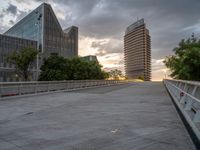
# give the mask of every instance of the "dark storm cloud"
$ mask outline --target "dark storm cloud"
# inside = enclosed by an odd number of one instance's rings
[[[9,2],[7,8],[3,8],[0,13],[0,22],[3,22],[0,25],[0,33],[2,33],[6,31],[9,27],[13,26],[13,25],[24,17],[25,17],[25,16],[28,12],[23,11],[19,10],[18,10],[17,6],[14,5],[10,3]],[[9,18],[9,19],[5,17],[8,16],[9,13],[12,17]]]
[[[17,7],[15,5],[9,4],[8,8],[5,10],[7,13],[11,13],[12,15],[16,15],[17,13]]]
[[[9,20],[9,24],[12,25],[14,24],[14,21],[13,20]]]
[[[16,21],[18,21],[20,20],[23,18],[29,13],[25,11],[21,11],[19,10],[19,14],[17,15]],[[29,11],[30,12],[30,11]]]
[[[13,5],[9,3],[8,7],[6,9],[2,9],[1,14],[0,12],[0,17],[1,19],[5,17],[4,16],[8,14],[12,14],[14,17],[17,13],[17,6]]]
[[[190,27],[188,30],[183,30],[188,27],[193,26],[200,23],[200,18],[199,14],[200,10],[200,0],[61,0],[57,1],[53,0],[49,0],[46,2],[59,4],[56,6],[68,11],[72,15],[67,15],[68,13],[66,11],[66,21],[61,20],[63,26],[75,25],[79,27],[80,35],[98,39],[100,40],[108,38],[113,39],[108,43],[99,43],[98,48],[99,55],[103,55],[102,51],[106,50],[106,54],[108,53],[123,52],[123,39],[124,32],[127,26],[128,26],[137,20],[137,18],[144,18],[148,28],[150,32],[152,43],[152,58],[159,59],[170,54],[172,49],[176,46],[181,39],[189,37],[195,30],[197,35],[199,35],[200,30],[196,30]],[[122,42],[120,43],[115,43],[116,39]],[[20,2],[26,2],[28,1],[22,0],[17,0]],[[34,0],[38,2],[44,2],[41,0]],[[69,19],[70,16],[74,19]]]
[[[193,30],[184,31],[183,29],[189,26],[200,23],[199,11],[200,5],[200,1],[198,0],[157,0],[100,0],[96,1],[90,0],[82,0],[76,1],[70,0],[66,1],[62,0],[58,2],[71,7],[72,16],[76,16],[77,19],[71,22],[76,25],[79,26],[81,34],[85,36],[93,37],[98,39],[111,38],[118,39],[123,41],[123,37],[126,27],[134,22],[139,18],[144,18],[151,35],[152,41],[152,49],[153,57],[157,59],[162,58],[166,55],[171,54],[171,50],[175,47],[182,38],[187,38],[192,34]],[[123,49],[123,43],[116,48],[112,49],[112,46],[108,47],[107,48],[108,53],[118,52]],[[102,45],[99,45],[99,50],[101,55]]]
[[[96,56],[97,55],[102,56],[106,54],[113,53],[121,53],[123,52],[121,47],[122,43],[120,40],[114,39],[110,39],[108,40],[96,41],[92,42],[91,47],[96,48],[97,50]]]
[[[2,12],[0,15],[0,18],[3,18],[4,16],[4,14]]]

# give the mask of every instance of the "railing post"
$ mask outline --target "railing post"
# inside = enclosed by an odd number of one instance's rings
[[[178,86],[180,89],[181,83],[181,82],[178,82]]]
[[[2,97],[3,93],[2,88],[3,90],[3,85],[1,83],[0,92],[0,99]]]
[[[187,110],[191,110],[193,102],[193,100],[189,98],[186,104],[184,109]]]
[[[200,122],[200,110],[198,110],[195,115],[193,119],[194,122]]]
[[[186,99],[187,99],[187,95],[185,94],[184,94],[180,101],[181,104],[185,103]]]
[[[75,87],[75,82],[76,81],[72,80],[72,89],[76,88]]]
[[[68,90],[68,85],[66,80],[65,83],[65,89]]]
[[[47,92],[49,92],[49,85],[50,87],[49,83],[50,84],[48,80],[47,87]]]
[[[35,95],[37,92],[37,86],[38,86],[36,81],[35,86]]]
[[[193,102],[193,101],[190,97],[186,96],[185,100],[187,99],[185,108],[183,109],[187,110],[191,110]],[[198,86],[194,86],[193,90],[191,94],[193,97],[196,91],[197,87]],[[185,95],[185,94],[184,93],[184,95]],[[186,101],[184,101],[184,102],[185,102]],[[183,103],[183,102],[182,101],[182,103]]]
[[[192,92],[192,96],[194,96],[197,89],[197,86],[194,86],[194,88]]]
[[[180,103],[185,103],[185,100],[187,97],[185,93],[182,97],[181,99],[180,97]],[[183,89],[186,93],[187,85],[185,82],[184,89]]]
[[[22,93],[21,89],[22,91],[22,85],[23,87],[22,83],[20,83],[19,88],[19,95],[23,94]]]

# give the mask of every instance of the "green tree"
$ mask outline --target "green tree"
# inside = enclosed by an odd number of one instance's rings
[[[142,75],[137,78],[144,81],[144,75],[143,77]]]
[[[189,80],[195,80],[200,81],[200,39],[195,38],[193,34],[192,38],[186,39],[188,40],[183,40],[179,43],[178,47],[174,48],[173,51],[175,54],[176,55],[169,56],[168,55],[164,61],[164,62],[167,68],[168,68],[171,70],[171,74],[170,76],[176,79]]]
[[[117,69],[113,70],[112,69],[109,73],[109,76],[115,80],[119,80],[120,77],[122,77],[122,71]]]
[[[16,72],[20,78],[21,77],[23,80],[27,81],[29,79],[30,73],[30,68],[32,67],[38,53],[37,50],[36,50],[32,48],[27,48],[29,47],[25,48],[18,52],[15,51],[9,55],[7,59],[8,61],[9,62],[15,65],[15,68]]]
[[[41,72],[39,78],[40,81],[47,81],[60,80],[64,80],[68,78],[66,72],[67,64],[68,64],[66,59],[63,57],[61,57],[57,55],[51,55],[48,59],[44,59],[44,62],[40,69],[41,69]]]
[[[94,61],[86,61],[78,57],[76,57],[69,59],[59,56],[50,56],[49,58],[44,61],[44,63],[41,68],[41,72],[39,80],[45,80],[49,81],[56,80],[77,80],[96,79],[104,79],[107,77],[107,73],[101,70],[102,67],[98,62]]]

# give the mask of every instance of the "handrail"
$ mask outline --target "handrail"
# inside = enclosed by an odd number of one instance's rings
[[[200,119],[200,82],[194,81],[175,80],[166,79],[165,78],[164,83],[168,91],[172,97],[177,106],[192,130],[196,137],[198,141],[198,144],[200,144],[200,125],[199,127]]]
[[[200,82],[196,81],[195,81],[181,80],[174,79],[172,80],[180,83],[183,83],[192,84],[195,85],[200,86]],[[163,80],[168,80],[169,81],[171,79],[165,79]]]
[[[66,91],[92,87],[99,86],[107,86],[112,85],[125,83],[125,81],[113,80],[67,80],[65,81],[40,81],[22,82],[0,82],[0,99],[1,99],[12,96],[18,96],[30,94],[35,94],[48,92],[61,91],[65,90]]]
[[[200,104],[200,99],[199,99],[188,93],[180,88],[169,82],[169,85],[170,83],[172,87],[173,85],[173,87],[178,89],[179,91],[183,93],[197,102],[199,102]],[[183,83],[184,83],[184,82],[180,81]],[[185,82],[186,83],[188,84],[189,83]],[[191,82],[190,83],[191,85]],[[194,86],[195,86],[195,85],[194,84]],[[200,85],[199,84],[199,86],[200,86]]]

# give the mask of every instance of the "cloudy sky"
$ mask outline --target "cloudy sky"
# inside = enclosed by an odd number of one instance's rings
[[[2,33],[25,16],[43,2],[50,3],[63,29],[67,28],[69,26],[74,25],[79,27],[79,55],[83,56],[91,54],[97,55],[100,62],[106,68],[115,68],[123,70],[123,38],[126,27],[141,18],[144,18],[151,35],[152,47],[152,80],[159,80],[163,78],[165,68],[162,62],[165,56],[172,54],[172,50],[182,38],[188,38],[194,32],[196,36],[200,36],[200,0],[45,0],[0,0],[0,33]]]

